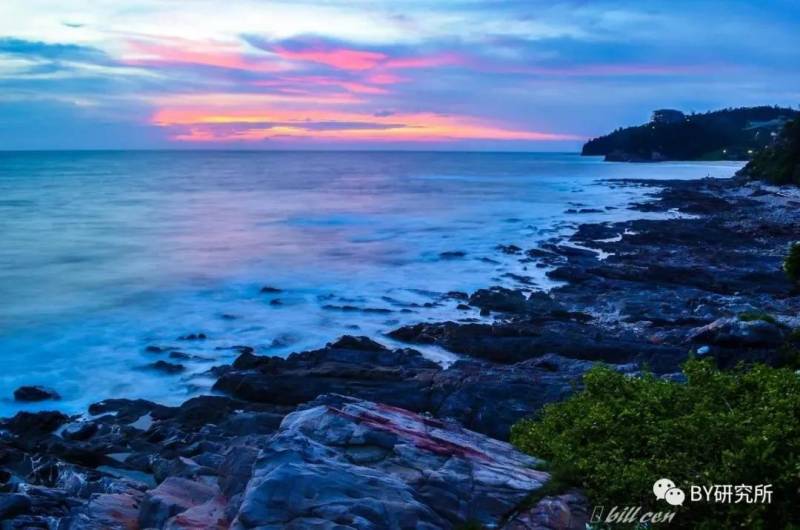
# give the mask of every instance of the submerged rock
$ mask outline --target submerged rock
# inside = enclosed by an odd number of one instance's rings
[[[160,360],[146,365],[146,368],[162,372],[168,374],[177,374],[182,372],[186,369],[184,365],[177,363],[172,363],[162,360]]]
[[[23,386],[18,388],[14,392],[14,397],[16,401],[34,402],[52,399],[53,400],[60,400],[60,395],[55,390],[41,386]]]

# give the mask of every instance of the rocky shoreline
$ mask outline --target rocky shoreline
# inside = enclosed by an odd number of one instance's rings
[[[641,211],[681,212],[670,219],[584,224],[567,240],[553,239],[533,249],[521,249],[509,240],[500,250],[529,265],[550,267],[549,277],[565,283],[545,295],[497,287],[448,295],[495,318],[492,323],[447,322],[418,324],[395,329],[389,336],[410,346],[392,350],[370,338],[345,336],[320,349],[283,358],[258,356],[245,345],[233,365],[213,368],[218,395],[193,398],[176,408],[138,400],[109,399],[91,406],[88,416],[69,417],[59,412],[21,413],[3,421],[0,433],[0,518],[3,528],[113,529],[154,528],[184,529],[203,528],[457,528],[472,525],[507,529],[584,528],[589,502],[577,491],[555,491],[544,463],[518,452],[506,442],[511,424],[574,392],[584,372],[600,361],[633,376],[646,368],[664,377],[680,379],[679,367],[689,354],[714,357],[722,368],[753,361],[782,365],[792,330],[800,327],[800,297],[779,268],[788,244],[798,238],[800,193],[753,183],[709,179],[693,181],[624,181],[651,189],[654,199],[632,206]],[[445,369],[413,349],[414,344],[435,344],[464,357]]]

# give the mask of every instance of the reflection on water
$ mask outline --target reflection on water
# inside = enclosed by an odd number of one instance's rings
[[[497,243],[513,243],[525,248],[582,220],[614,220],[632,214],[619,208],[642,191],[629,188],[609,188],[594,181],[606,178],[689,178],[731,175],[737,166],[697,164],[626,165],[556,154],[426,153],[83,152],[79,153],[0,153],[0,393],[0,414],[12,413],[18,407],[7,398],[21,383],[54,385],[64,398],[59,407],[74,410],[107,396],[137,396],[173,403],[207,387],[210,378],[201,375],[211,366],[233,360],[237,343],[254,346],[263,354],[281,354],[321,345],[343,333],[379,334],[404,322],[478,316],[456,310],[454,300],[442,301],[441,294],[453,290],[467,291],[494,283],[514,283],[504,273],[527,275],[541,287],[546,282],[542,271],[496,251]],[[145,352],[153,343],[190,355],[184,375],[164,377],[141,367],[167,355]],[[585,215],[564,214],[574,203],[604,211]],[[180,341],[177,337],[202,330],[208,340]],[[259,293],[266,284],[279,288],[280,293]]]

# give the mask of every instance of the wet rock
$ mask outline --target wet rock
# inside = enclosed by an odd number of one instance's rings
[[[147,368],[168,374],[177,374],[182,372],[186,369],[184,365],[176,363],[172,363],[162,360],[160,360],[149,364],[145,366]]]
[[[134,529],[138,527],[139,504],[143,496],[142,492],[135,492],[100,494],[92,497],[87,504],[85,516],[72,524],[67,528],[74,529],[90,529],[94,530],[109,529]]]
[[[69,440],[79,441],[83,441],[87,440],[97,433],[99,428],[96,422],[76,422],[67,425],[61,432],[61,436]]]
[[[22,494],[8,493],[0,493],[0,521],[9,519],[15,516],[28,513],[31,508],[31,502],[29,498]]]
[[[13,417],[0,422],[1,427],[21,437],[34,437],[46,435],[56,430],[67,421],[68,417],[63,413],[56,411],[46,411],[34,413],[23,411],[18,413]]]
[[[147,492],[139,506],[138,522],[141,528],[162,528],[168,519],[189,509],[203,504],[212,499],[219,494],[218,490],[214,487],[203,483],[175,477],[169,477],[156,488]]]
[[[422,393],[425,383],[424,375],[440,369],[439,365],[426,359],[416,350],[390,350],[366,338],[344,337],[325,348],[291,355],[286,359],[245,354],[234,363],[235,370],[223,374],[214,386],[216,390],[225,392],[237,398],[249,401],[282,405],[295,405],[313,400],[320,395],[334,392],[355,395],[417,410],[425,406],[425,397]]]
[[[511,244],[507,245],[498,245],[497,249],[505,254],[517,254],[521,253],[522,249],[516,245]]]
[[[731,347],[738,346],[747,348],[758,347],[778,347],[785,342],[787,333],[784,328],[772,322],[760,319],[745,321],[735,317],[719,318],[708,325],[693,329],[688,336],[691,342]]]
[[[534,415],[546,404],[564,399],[580,387],[583,374],[593,366],[594,362],[577,360],[550,354],[539,358],[511,365],[499,365],[478,361],[458,361],[434,377],[430,390],[431,402],[429,410],[438,417],[453,418],[469,429],[486,434],[496,439],[508,440],[511,425],[522,418]],[[621,371],[630,372],[636,370],[635,364],[616,367]]]
[[[24,386],[17,388],[14,392],[14,397],[16,401],[33,402],[47,400],[60,400],[60,395],[55,390],[41,386]]]
[[[224,497],[217,496],[202,504],[192,507],[168,520],[164,528],[166,530],[195,530],[199,529],[208,530],[227,530],[229,527],[229,521],[226,513],[227,505]]]
[[[520,313],[525,311],[527,307],[526,302],[526,298],[522,292],[501,287],[493,287],[489,289],[481,289],[472,294],[469,300],[469,304],[484,310],[514,313]]]
[[[280,430],[263,449],[244,494],[233,528],[334,528],[342,524],[354,528],[449,528],[471,520],[491,527],[531,492],[541,487],[550,478],[546,473],[533,469],[539,461],[519,453],[509,445],[463,429],[453,423],[441,422],[400,409],[340,396],[330,396],[320,400],[320,405],[291,414],[285,418]]]
[[[589,503],[585,496],[577,491],[571,491],[558,496],[547,496],[539,501],[531,508],[520,513],[513,515],[507,523],[502,526],[502,530],[585,530],[589,525]]]
[[[193,341],[206,340],[208,336],[204,333],[200,332],[201,333],[192,333],[185,335],[179,337],[178,340],[189,341]]]
[[[261,293],[266,294],[274,294],[283,292],[283,290],[272,286],[263,286],[260,290]]]
[[[452,299],[465,301],[469,299],[469,295],[467,293],[459,291],[450,291],[445,294],[446,299],[447,298],[451,298]]]
[[[342,349],[347,350],[375,352],[388,351],[386,347],[365,336],[356,336],[346,335],[333,342],[328,344],[327,348],[336,349]]]
[[[449,259],[458,259],[466,257],[466,252],[462,251],[446,251],[440,253],[439,256],[442,259],[448,260]]]
[[[489,289],[480,289],[471,295],[469,301],[470,305],[484,310],[515,314],[531,314],[543,317],[552,315],[558,312],[563,312],[563,308],[545,293],[536,291],[527,297],[522,291],[509,289],[501,287],[493,287]]]
[[[555,353],[571,358],[614,363],[638,362],[650,364],[655,372],[672,371],[686,358],[687,350],[684,345],[660,344],[645,340],[634,331],[609,329],[604,326],[577,320],[518,321],[492,324],[474,323],[459,324],[452,322],[410,325],[391,331],[388,336],[405,342],[424,344],[435,344],[451,351],[499,363],[509,364],[539,357],[548,353]]]

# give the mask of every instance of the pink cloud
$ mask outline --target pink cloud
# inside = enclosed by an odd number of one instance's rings
[[[306,87],[333,87],[357,94],[386,94],[388,90],[379,86],[373,86],[367,83],[356,81],[344,80],[321,76],[294,76],[292,77],[284,77],[274,80],[269,80],[257,81],[253,83],[256,86],[277,87],[282,90],[286,91],[293,90],[305,90],[306,94],[311,92]]]
[[[259,58],[247,57],[238,50],[235,46],[216,43],[187,41],[179,39],[172,39],[168,42],[150,42],[139,40],[131,40],[127,41],[129,52],[122,58],[125,63],[134,65],[185,64],[201,65],[258,72],[275,72],[284,71],[285,67],[263,57]]]
[[[396,84],[404,81],[405,79],[401,77],[391,73],[376,73],[368,75],[364,80],[373,84]]]
[[[206,109],[199,107],[178,107],[160,109],[151,119],[155,125],[171,129],[173,140],[185,142],[222,142],[261,141],[271,139],[285,139],[384,142],[389,141],[412,142],[441,142],[466,139],[547,141],[582,139],[574,135],[521,129],[491,122],[470,116],[423,112],[380,115],[363,111],[343,111],[332,109],[291,109],[272,107]]]
[[[387,58],[384,53],[346,49],[342,48],[334,49],[313,48],[301,50],[291,50],[281,47],[275,47],[274,52],[284,59],[292,61],[305,61],[323,64],[339,69],[348,70],[365,70],[372,69]]]
[[[405,69],[428,68],[442,66],[461,64],[466,62],[464,58],[456,54],[449,53],[435,55],[399,58],[390,59],[384,63],[385,67],[391,69]]]

